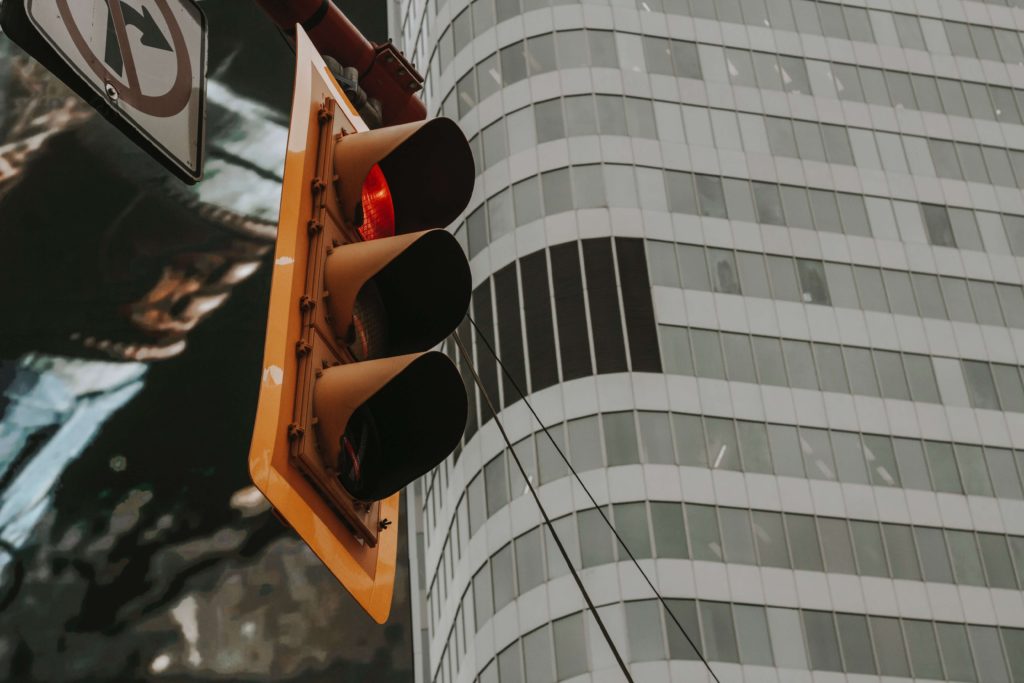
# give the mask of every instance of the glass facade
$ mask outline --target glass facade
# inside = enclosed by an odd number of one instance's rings
[[[405,0],[392,6],[392,32],[427,77],[423,95],[431,113],[457,119],[471,143],[478,173],[475,195],[453,229],[470,258],[474,286],[470,315],[459,332],[513,442],[514,459],[453,344],[446,347],[466,378],[471,408],[464,439],[454,456],[411,489],[408,499],[418,683],[574,683],[621,680],[617,667],[528,491],[533,484],[636,681],[705,680],[702,663],[674,622],[682,623],[722,681],[933,680],[1024,683],[1024,32],[1024,3],[1014,0],[929,2],[798,0]],[[601,517],[607,516],[667,601],[658,603]],[[551,440],[555,440],[595,498],[575,483]],[[546,434],[524,407],[522,389],[549,429]],[[497,348],[509,374],[503,373],[487,348]]]

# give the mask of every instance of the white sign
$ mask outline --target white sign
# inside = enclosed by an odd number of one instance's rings
[[[206,19],[194,0],[26,0],[26,13],[33,26],[69,66],[111,107],[192,182],[201,178],[205,115]]]

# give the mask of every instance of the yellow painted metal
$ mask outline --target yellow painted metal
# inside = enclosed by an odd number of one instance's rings
[[[326,354],[313,360],[333,363],[330,352],[306,347],[306,361],[296,352],[312,339],[310,315],[301,305],[310,283],[320,283],[322,264],[311,258],[311,229],[320,201],[330,204],[332,192],[321,192],[321,200],[312,189],[334,161],[329,151],[336,135],[367,130],[301,27],[296,28],[297,68],[270,301],[260,393],[249,460],[251,478],[287,523],[291,525],[365,610],[380,624],[387,619],[391,606],[397,554],[399,493],[359,510],[365,529],[349,520],[316,489],[303,469],[296,443],[313,438],[312,430],[297,417],[311,414],[308,405],[297,405],[297,396],[308,402],[311,391],[299,391],[303,382],[310,383],[309,374],[299,370],[314,354]],[[386,519],[393,524],[378,533],[378,523]]]

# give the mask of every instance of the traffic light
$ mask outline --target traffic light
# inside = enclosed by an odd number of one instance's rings
[[[467,397],[461,376],[447,356],[432,349],[454,330],[467,311],[472,284],[467,259],[454,237],[443,228],[461,213],[470,199],[475,172],[469,145],[455,123],[443,118],[368,131],[300,27],[296,29],[297,67],[258,407],[249,462],[252,478],[279,514],[296,531],[374,619],[383,624],[390,610],[396,561],[400,489],[440,463],[460,441],[467,414]]]

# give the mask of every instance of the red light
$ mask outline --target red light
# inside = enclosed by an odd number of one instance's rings
[[[362,190],[362,197],[363,225],[358,229],[364,240],[371,240],[395,235],[395,217],[391,194],[385,177],[379,166],[375,164],[370,170],[364,182]]]

